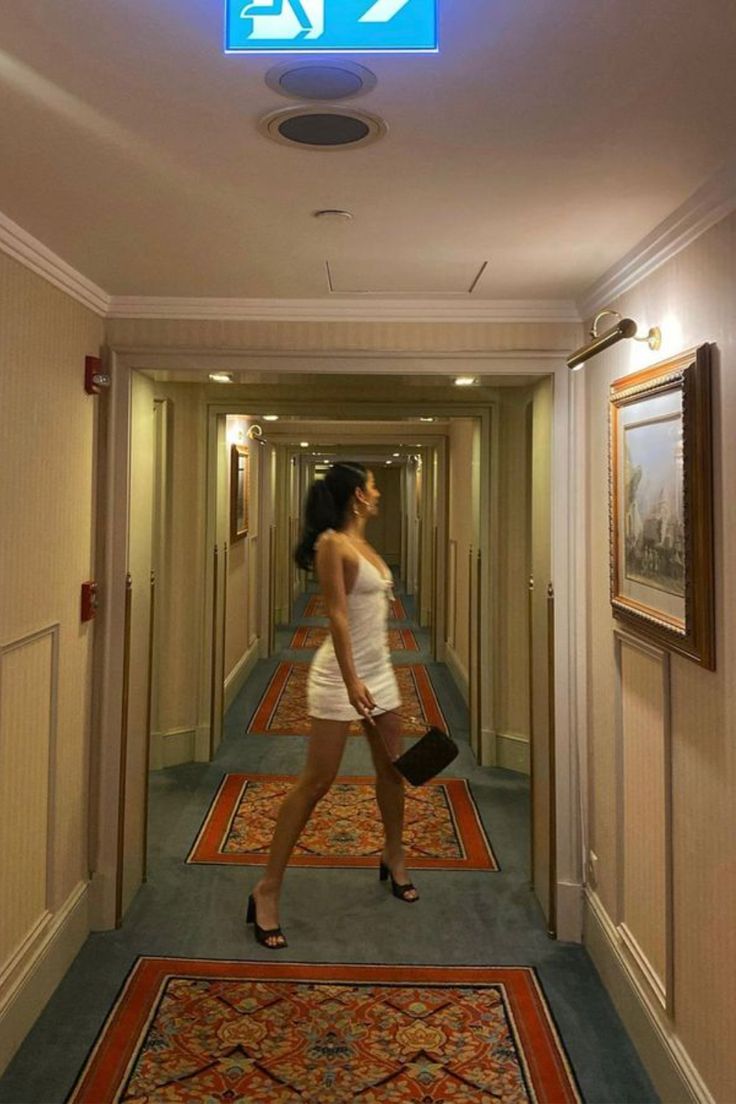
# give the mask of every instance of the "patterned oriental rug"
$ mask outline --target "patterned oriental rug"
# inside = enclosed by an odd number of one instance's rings
[[[135,965],[70,1098],[70,1104],[228,1101],[246,1104],[482,1104],[575,1104],[582,1099],[534,970],[518,967],[348,966],[142,958]]]
[[[281,662],[278,666],[249,724],[247,732],[274,735],[307,735],[311,729],[307,711],[307,681],[309,664]],[[394,667],[402,699],[401,713],[403,734],[410,736],[421,736],[430,724],[449,731],[425,666],[421,665],[403,665]],[[362,735],[362,724],[356,720],[350,727],[350,735]]]
[[[289,645],[291,649],[315,650],[322,644],[329,634],[329,629],[324,627],[318,627],[300,626],[295,633]],[[391,651],[420,651],[420,646],[413,632],[407,629],[389,629],[388,635],[389,639],[389,646]]]
[[[498,865],[484,831],[467,782],[462,779],[444,779],[406,793],[404,840],[409,867],[439,870],[498,870]],[[186,862],[229,865],[261,865],[265,863],[280,803],[294,781],[294,776],[226,774]],[[340,777],[316,808],[296,847],[291,864],[304,867],[360,868],[377,866],[383,840],[380,816],[371,777]]]
[[[309,617],[326,617],[326,607],[323,595],[315,595],[309,599],[304,611],[304,616]],[[398,621],[407,621],[408,619],[404,606],[400,599],[393,598],[391,602],[390,615],[390,619]]]

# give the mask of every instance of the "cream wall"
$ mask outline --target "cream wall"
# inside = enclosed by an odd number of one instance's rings
[[[94,575],[94,463],[99,399],[84,391],[84,356],[99,354],[104,328],[99,318],[20,264],[0,253],[0,518],[0,786],[0,1070],[7,1062],[87,935],[86,888],[88,877],[87,813],[90,734],[90,678],[94,623],[80,624],[80,586]],[[42,952],[46,955],[46,969],[33,976]]]
[[[647,1003],[659,1031],[701,1095],[720,1102],[736,1100],[736,1018],[733,1013],[736,984],[736,578],[733,568],[736,521],[736,216],[728,217],[613,305],[645,328],[660,324],[665,345],[659,354],[627,341],[586,365],[589,492],[589,797],[592,862],[586,937],[610,986],[616,983],[612,951],[619,955],[628,976],[638,979],[640,995],[630,1007],[630,1023],[638,1004]],[[717,632],[717,671],[709,672],[688,661],[617,637],[609,603],[607,416],[610,381],[705,341],[716,343],[714,378],[715,544]],[[670,888],[661,873],[669,853],[672,872]]]

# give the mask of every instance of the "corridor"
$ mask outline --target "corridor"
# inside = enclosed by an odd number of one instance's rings
[[[149,875],[119,931],[92,935],[0,1083],[2,1104],[49,1104],[66,1100],[137,956],[231,961],[483,967],[524,965],[535,969],[583,1100],[590,1102],[652,1102],[658,1099],[586,954],[580,946],[550,941],[529,884],[529,816],[527,779],[513,771],[477,767],[468,745],[467,709],[445,665],[429,661],[429,634],[416,623],[413,597],[406,595],[397,577],[390,629],[394,665],[428,674],[430,690],[420,676],[407,686],[422,687],[420,712],[440,711],[461,752],[439,781],[467,780],[470,800],[460,791],[450,817],[441,802],[424,815],[407,813],[408,864],[422,897],[417,906],[404,906],[377,879],[378,811],[356,818],[364,799],[345,792],[297,853],[297,865],[287,875],[281,913],[290,948],[276,956],[257,945],[244,922],[246,896],[261,864],[271,816],[248,810],[239,828],[231,805],[217,832],[207,832],[207,819],[229,775],[255,782],[293,777],[304,757],[305,736],[282,734],[304,726],[302,695],[282,685],[279,698],[268,692],[287,666],[310,661],[308,632],[324,628],[313,588],[295,606],[293,623],[277,629],[278,654],[258,666],[226,715],[225,737],[212,764],[188,764],[152,774]],[[122,1100],[297,1100],[283,1082],[276,1097],[243,1088],[228,1098],[227,1068],[234,1062],[232,1045],[222,1044],[193,1062],[183,1042],[172,1066],[170,1050],[162,1050],[143,1032],[140,1057],[127,1073]],[[310,1068],[325,1082],[309,1099],[316,1104],[388,1099],[368,1092],[376,1074],[345,1037],[331,1040],[335,1059],[325,1050],[300,1059],[296,1081]],[[439,1063],[397,1098],[409,1101],[420,1087],[427,1102],[478,1101],[495,1098],[487,1068],[476,1083],[455,1080]],[[371,776],[370,756],[363,736],[350,737],[338,781]],[[348,1063],[352,1090],[330,1088],[329,1075]],[[509,1086],[517,1079],[529,1091],[516,1053],[511,1053]],[[246,865],[217,865],[241,851]],[[421,1057],[421,1046],[401,1058],[408,1065]],[[213,1065],[222,1072],[211,1083]],[[247,1054],[259,1056],[256,1042]],[[549,1104],[563,1098],[543,1096]]]
[[[736,433],[736,5],[726,0],[201,0],[8,0],[0,5],[0,1002],[0,1104],[733,1104],[736,1100],[736,679]],[[389,637],[408,738],[445,726],[461,747],[457,760],[428,786],[409,792],[404,840],[420,903],[400,903],[376,871],[379,840],[369,747],[360,733],[348,739],[339,779],[298,843],[281,902],[287,951],[267,952],[245,924],[246,901],[264,863],[277,809],[308,749],[305,695],[309,665],[327,628],[309,568],[314,536],[330,527],[391,566],[396,586]],[[355,702],[369,681],[396,692],[381,627],[388,576],[358,589],[357,662],[371,658],[362,676],[322,655],[325,720],[348,679]],[[400,795],[386,767],[379,792],[397,864]],[[317,519],[302,535],[309,492],[323,480]],[[361,487],[334,470],[338,460],[372,474]],[[283,818],[308,807],[305,785]]]

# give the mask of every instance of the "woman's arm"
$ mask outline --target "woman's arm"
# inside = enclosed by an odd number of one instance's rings
[[[316,571],[325,600],[336,657],[352,704],[361,715],[365,716],[375,705],[370,693],[358,677],[355,670],[349,630],[341,541],[337,534],[325,532],[318,543],[315,562]]]

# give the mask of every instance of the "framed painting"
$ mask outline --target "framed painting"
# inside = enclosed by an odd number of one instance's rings
[[[610,537],[611,599],[614,615],[637,632],[709,669],[715,669],[712,462],[710,375],[710,345],[703,345],[649,369],[617,380],[610,387]]]
[[[248,532],[249,524],[249,448],[239,445],[233,445],[231,449],[230,508],[230,540],[231,544],[246,537]]]

